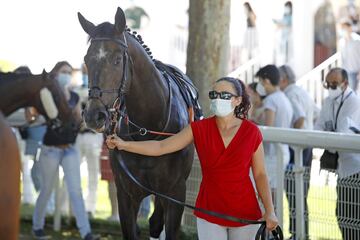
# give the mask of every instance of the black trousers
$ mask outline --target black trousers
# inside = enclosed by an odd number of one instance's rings
[[[289,231],[292,235],[292,238],[294,238],[296,234],[296,212],[295,179],[295,174],[292,169],[293,168],[288,168],[285,172],[285,189],[289,207]],[[307,200],[308,193],[310,185],[310,178],[312,158],[312,148],[307,148],[303,150],[303,165],[305,169],[303,180],[304,179],[303,185],[304,191],[303,195],[304,197],[304,211],[305,233],[306,239],[309,239],[309,222],[308,218],[309,216]],[[291,148],[289,148],[290,154],[290,164],[294,164],[294,150]]]
[[[360,239],[360,173],[357,173],[348,177],[342,178],[337,180],[337,188],[336,186],[337,194],[337,198],[336,215],[338,224],[342,234],[343,240]]]

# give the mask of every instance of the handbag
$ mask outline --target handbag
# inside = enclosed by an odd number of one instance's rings
[[[333,153],[328,151],[329,150],[324,150],[324,151],[320,159],[320,169],[323,169],[331,172],[335,172],[337,170],[338,164],[338,156],[339,158],[338,152]]]
[[[335,172],[337,170],[338,164],[338,159],[339,157],[338,152],[333,153],[325,149],[320,159],[320,170],[323,169],[331,172]],[[338,109],[337,110],[335,118],[335,126],[334,131],[336,131],[337,127],[337,121],[340,110],[343,105],[344,101],[350,96],[352,92],[346,96],[341,102]]]

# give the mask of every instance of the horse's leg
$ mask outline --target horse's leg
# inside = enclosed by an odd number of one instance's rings
[[[169,201],[163,200],[163,201],[165,205],[165,226],[166,240],[173,240],[178,239],[178,234],[181,222],[182,215],[183,213],[184,207],[177,204]],[[174,187],[174,191],[169,194],[172,198],[176,199],[183,202],[185,201],[186,193],[186,185],[184,180],[182,183],[180,183]]]
[[[118,201],[118,207],[120,219],[121,226],[124,239],[129,240],[135,240],[139,239],[138,229],[136,221],[141,199],[137,199],[131,198],[129,194],[124,190],[119,181],[116,181]]]
[[[153,214],[152,215],[149,220],[150,237],[156,239],[158,239],[163,229],[164,223],[164,209],[159,198],[160,197],[155,197],[154,210]]]

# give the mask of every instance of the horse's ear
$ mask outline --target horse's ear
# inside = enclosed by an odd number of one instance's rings
[[[117,11],[115,17],[115,26],[116,30],[118,33],[122,33],[124,31],[126,24],[126,20],[125,15],[123,11],[119,6],[117,9]]]
[[[45,69],[43,69],[42,74],[42,79],[45,80],[47,79],[48,74]]]
[[[91,37],[94,30],[96,26],[94,24],[87,20],[83,16],[79,11],[78,14],[78,18],[81,25],[84,31]]]

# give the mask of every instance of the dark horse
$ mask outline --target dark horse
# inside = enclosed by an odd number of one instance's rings
[[[4,112],[5,117],[20,108],[28,107],[32,106],[36,108],[39,113],[49,120],[60,120],[65,122],[71,115],[71,111],[67,103],[65,95],[58,82],[54,79],[54,75],[43,70],[43,73],[38,75],[28,74],[6,73],[0,73],[0,111]]]
[[[190,91],[184,91],[184,87],[189,87],[191,82],[180,70],[152,59],[149,49],[143,43],[141,37],[126,27],[124,12],[118,7],[115,18],[115,25],[106,22],[96,26],[87,20],[79,13],[79,20],[83,29],[89,36],[90,43],[85,59],[89,77],[89,100],[84,112],[84,116],[87,126],[99,132],[108,131],[114,129],[114,124],[121,125],[115,129],[119,136],[127,140],[157,140],[166,137],[153,132],[168,133],[177,133],[188,124],[191,117],[191,111],[188,111],[189,103],[186,95]],[[119,209],[122,231],[125,239],[138,239],[136,220],[140,203],[149,193],[138,187],[125,173],[121,167],[119,161],[123,161],[133,175],[145,186],[160,193],[165,194],[181,201],[185,201],[186,189],[186,180],[189,175],[193,161],[194,147],[191,145],[175,153],[157,157],[151,157],[115,150],[110,152],[112,168],[117,188]],[[155,196],[155,209],[149,221],[151,237],[158,238],[165,224],[166,239],[176,239],[180,224],[183,211],[183,207]],[[118,114],[122,116],[120,122],[116,122]]]
[[[20,154],[15,136],[6,122],[0,110],[0,182],[0,191],[1,195],[0,200],[0,211],[1,215],[0,220],[0,239],[14,240],[18,239],[19,227],[19,216],[20,194]]]
[[[20,161],[19,150],[15,136],[3,117],[2,111],[6,116],[20,108],[32,106],[36,108],[39,113],[43,115],[50,121],[62,121],[67,122],[72,116],[64,94],[57,81],[53,78],[52,74],[49,74],[44,71],[41,75],[7,73],[0,73],[0,191],[1,195],[0,202],[0,213],[2,214],[0,218],[0,239],[18,239],[19,225],[20,185]]]

